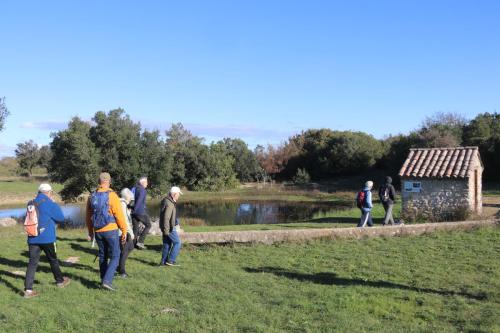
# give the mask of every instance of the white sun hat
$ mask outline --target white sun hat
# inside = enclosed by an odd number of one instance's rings
[[[183,193],[179,187],[175,186],[173,186],[170,190],[170,192],[171,194],[178,193],[182,195],[183,195]]]
[[[41,183],[38,189],[38,191],[43,192],[47,192],[52,191],[52,186],[51,188],[50,184],[46,183],[42,183],[42,185]]]

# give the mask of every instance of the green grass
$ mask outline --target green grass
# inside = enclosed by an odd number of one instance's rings
[[[44,260],[36,276],[36,289],[42,294],[37,299],[25,300],[19,296],[24,281],[10,272],[26,268],[25,241],[18,228],[0,230],[0,240],[4,244],[0,258],[0,332],[285,332],[499,332],[500,326],[500,228],[485,228],[473,232],[439,233],[419,237],[381,238],[361,241],[351,240],[322,241],[273,245],[199,246],[185,246],[180,255],[181,267],[158,268],[160,239],[152,236],[147,239],[148,251],[133,251],[127,265],[131,279],[114,281],[119,292],[113,294],[97,289],[98,275],[93,253],[80,230],[59,230],[58,254],[61,259],[71,256],[81,256],[80,264],[62,269],[74,281],[65,290],[54,287],[48,265]],[[161,313],[166,308],[175,309],[173,313]]]
[[[500,189],[494,189],[490,190],[485,190],[483,193],[484,196],[500,196]]]
[[[5,193],[20,194],[31,193],[35,194],[38,190],[38,186],[40,185],[40,182],[14,180],[12,181],[0,181],[0,193]],[[51,184],[53,188],[56,192],[62,190],[62,185],[55,183]]]

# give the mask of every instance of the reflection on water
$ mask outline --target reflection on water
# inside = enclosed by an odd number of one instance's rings
[[[63,205],[61,206],[66,222],[64,227],[70,227],[77,228],[83,226],[85,223],[85,205],[71,205]],[[17,208],[13,209],[0,209],[0,218],[11,217],[19,221],[24,220],[26,213],[26,208]]]
[[[218,201],[214,202],[178,203],[178,213],[182,223],[182,218],[191,219],[201,219],[208,225],[254,224],[292,223],[307,220],[319,215],[325,216],[330,212],[346,208],[341,206],[328,203],[282,202],[246,202],[224,201]],[[69,204],[61,206],[69,227],[82,227],[85,223],[85,205]],[[6,209],[0,210],[0,218],[7,217],[13,217],[19,220],[23,219],[25,215],[25,208],[19,208],[15,209]],[[148,205],[150,215],[153,219],[157,219],[159,215],[159,207],[158,202]]]

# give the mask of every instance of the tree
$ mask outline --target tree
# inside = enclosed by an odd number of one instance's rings
[[[407,135],[401,134],[387,137],[382,143],[384,152],[382,157],[380,158],[379,163],[380,167],[387,170],[388,174],[397,174],[408,155],[410,148],[424,147],[420,135],[416,132],[412,132]]]
[[[362,132],[340,131],[334,131],[332,138],[328,141],[328,159],[326,163],[328,170],[325,174],[336,175],[340,175],[355,174],[363,172],[374,166],[378,159],[380,159],[383,153],[383,148],[381,142],[370,135]]]
[[[31,140],[22,143],[18,143],[15,151],[16,157],[21,173],[25,173],[29,177],[31,177],[33,168],[38,165],[40,158],[40,154],[38,145]]]
[[[142,157],[139,163],[141,172],[148,176],[150,187],[149,193],[154,196],[158,196],[168,191],[172,177],[171,172],[173,164],[172,156],[167,152],[164,140],[160,136],[159,131],[144,131],[141,136],[140,148]]]
[[[209,147],[203,144],[202,139],[193,135],[179,123],[172,125],[170,129],[166,131],[167,141],[166,139],[167,154],[171,156],[173,161],[172,172],[172,180],[174,184],[185,186],[193,190],[205,190],[214,191],[226,188],[234,187],[237,183],[236,174],[233,169],[234,159],[230,156],[222,145],[214,144]]]
[[[5,97],[1,98],[0,96],[0,133],[4,128],[6,118],[10,113],[5,103]]]
[[[193,185],[193,190],[199,190],[216,191],[235,187],[238,183],[235,172],[233,168],[234,162],[234,158],[226,152],[224,148],[221,145],[213,144],[206,150],[204,150],[205,154],[203,154],[201,160],[204,167]]]
[[[484,166],[484,178],[487,180],[500,180],[500,173],[497,171],[500,170],[500,114],[496,113],[486,113],[480,114],[473,119],[465,128],[463,138],[465,144],[468,145],[478,146]]]
[[[50,161],[50,160],[52,157],[52,153],[49,145],[44,145],[39,148],[39,159],[37,165],[44,168],[48,169]]]
[[[247,182],[251,181],[256,180],[260,167],[255,155],[248,147],[248,146],[243,140],[239,139],[226,138],[216,143],[224,153],[232,157],[234,160],[233,168],[235,172],[238,179],[243,182]]]
[[[144,156],[140,149],[140,145],[141,127],[139,123],[135,123],[125,113],[123,109],[115,109],[106,113],[101,111],[96,113],[93,119],[95,126],[90,127],[90,138],[99,152],[100,159],[98,164],[102,170],[110,173],[113,180],[113,187],[117,190],[134,185],[139,177],[145,174],[140,168],[140,161]]]
[[[201,162],[202,155],[207,153],[206,148],[202,143],[202,139],[195,136],[188,130],[184,128],[181,123],[173,124],[170,129],[166,131],[166,148],[167,152],[172,158],[173,162],[171,175],[173,184],[193,188],[194,185],[198,176],[203,173],[203,166]]]
[[[466,124],[466,119],[461,115],[453,113],[437,113],[431,117],[427,117],[422,124],[421,129],[417,132],[419,133],[422,147],[456,147],[461,145],[462,141],[463,131]]]
[[[306,170],[301,168],[300,167],[297,171],[296,175],[292,179],[295,184],[306,184],[310,182],[310,176]]]
[[[274,179],[281,174],[280,173],[284,172],[289,165],[290,160],[291,160],[299,154],[299,149],[293,140],[289,139],[289,141],[276,146],[270,145],[265,149],[260,145],[256,147],[254,154],[261,168],[259,169],[257,174],[262,174],[262,170],[264,171],[263,175]]]
[[[383,147],[380,141],[376,139],[372,136],[362,132],[340,131],[334,131],[327,129],[311,129],[294,136],[289,139],[289,143],[285,145],[286,149],[287,162],[286,167],[282,173],[288,178],[293,177],[298,171],[301,168],[305,169],[313,178],[318,179],[341,175],[353,174],[358,172],[362,172],[374,166],[383,154]]]
[[[50,177],[52,181],[62,183],[64,186],[61,195],[65,200],[74,198],[86,191],[89,192],[96,188],[98,176],[101,170],[98,163],[100,159],[99,153],[90,137],[90,131],[91,127],[89,123],[82,121],[79,117],[74,117],[69,123],[67,129],[53,134],[50,149],[52,153],[48,169]]]

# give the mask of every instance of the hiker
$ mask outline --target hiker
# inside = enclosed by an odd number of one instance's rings
[[[31,298],[39,295],[37,291],[33,290],[34,277],[36,272],[42,249],[45,254],[49,262],[57,287],[62,288],[66,287],[70,282],[69,277],[63,277],[56,254],[56,223],[63,223],[65,219],[62,211],[58,204],[54,202],[53,198],[52,187],[48,184],[44,183],[39,186],[36,198],[28,204],[28,210],[32,210],[36,217],[33,224],[34,230],[30,230],[28,234],[33,234],[27,240],[29,251],[29,261],[26,273],[25,282],[24,298]]]
[[[163,243],[162,252],[162,256],[160,266],[178,266],[176,259],[181,248],[181,241],[178,232],[180,228],[176,206],[179,198],[182,193],[179,187],[175,186],[171,188],[171,189],[167,197],[166,197],[161,201],[160,220],[159,225],[162,232]]]
[[[364,227],[368,224],[369,228],[373,226],[373,223],[371,214],[371,210],[373,206],[372,203],[372,195],[371,190],[373,187],[373,181],[367,181],[363,189],[358,193],[357,198],[357,205],[359,209],[360,207],[361,213],[361,217],[360,221],[357,226],[360,227]]]
[[[382,225],[385,226],[388,224],[394,225],[395,223],[392,213],[396,195],[394,187],[392,184],[392,179],[389,175],[385,179],[385,183],[379,189],[379,197],[381,201],[385,211],[384,221],[383,221]]]
[[[129,254],[134,248],[134,235],[132,227],[131,206],[134,200],[134,196],[131,190],[125,187],[120,193],[121,197],[120,201],[123,214],[125,218],[127,226],[127,237],[125,243],[121,245],[121,251],[119,263],[118,270],[119,275],[123,278],[127,278],[128,276],[125,268],[125,264]],[[120,237],[121,235],[121,229],[120,231]]]
[[[134,203],[134,207],[132,215],[133,221],[133,232],[135,236],[136,243],[135,247],[142,250],[146,248],[144,244],[146,237],[148,233],[151,228],[151,224],[150,219],[147,213],[146,205],[146,201],[147,193],[146,189],[148,185],[148,181],[147,177],[141,177],[135,187]],[[144,228],[141,228],[141,222],[144,226]]]
[[[86,223],[88,230],[88,241],[95,239],[98,245],[99,264],[101,283],[101,288],[112,291],[116,290],[112,284],[115,273],[119,264],[120,254],[120,243],[125,243],[127,236],[127,226],[118,195],[110,188],[111,180],[110,173],[104,172],[99,175],[99,188],[91,194],[87,203]],[[119,236],[119,228],[121,232],[121,236]]]

